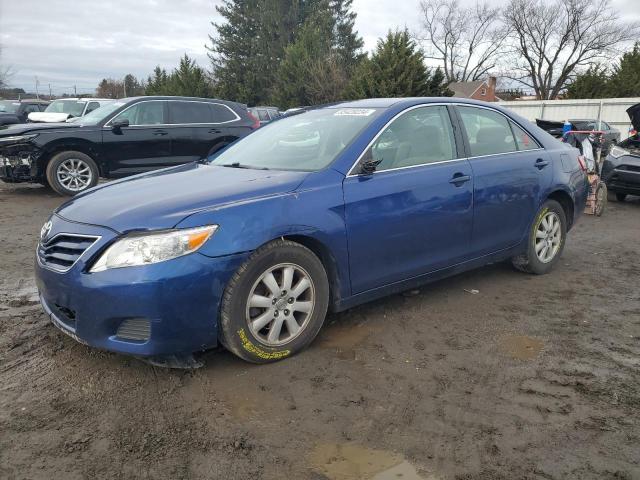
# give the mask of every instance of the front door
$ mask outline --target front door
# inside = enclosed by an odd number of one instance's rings
[[[541,194],[551,184],[553,169],[548,155],[524,129],[513,122],[500,112],[489,108],[469,106],[456,106],[460,116],[474,179],[474,212],[472,246],[474,258],[500,251],[518,245],[524,238],[541,202]]]
[[[171,164],[172,148],[170,129],[167,125],[166,102],[153,100],[136,103],[126,109],[109,121],[103,129],[103,141],[101,158],[107,175],[114,177],[135,174],[163,167]],[[116,128],[110,127],[114,122],[127,119],[130,125]]]
[[[362,158],[380,162],[373,174],[362,174],[358,165],[344,181],[345,212],[348,237],[352,292],[355,294],[447,267],[465,260],[469,249],[472,223],[473,180],[470,166],[456,142],[447,106],[422,106],[410,110],[397,117],[377,138]]]

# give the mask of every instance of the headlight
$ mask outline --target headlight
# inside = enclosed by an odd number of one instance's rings
[[[0,144],[1,144],[24,143],[36,137],[38,135],[36,134],[32,134],[28,135],[11,136],[5,137],[0,137]]]
[[[622,156],[630,154],[630,152],[629,151],[617,146],[613,146],[609,152],[612,157],[617,159],[618,158]]]
[[[132,234],[117,241],[104,252],[90,270],[92,272],[98,272],[114,268],[119,268],[157,263],[179,257],[197,251],[213,234],[218,229],[217,225],[189,229],[165,231],[156,233],[142,234]]]

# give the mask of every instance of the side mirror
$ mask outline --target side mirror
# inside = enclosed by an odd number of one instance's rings
[[[127,119],[118,119],[120,120],[116,120],[111,123],[111,126],[113,130],[118,130],[122,128],[123,127],[128,127],[129,125],[129,120]]]
[[[369,150],[363,159],[360,165],[360,173],[365,175],[369,175],[373,174],[376,170],[377,166],[384,160],[382,159],[377,160],[373,158],[371,150]]]

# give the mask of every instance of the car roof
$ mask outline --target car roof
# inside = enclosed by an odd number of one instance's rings
[[[489,106],[500,109],[500,105],[497,101],[492,103],[457,97],[408,97],[406,98],[376,98],[366,99],[344,102],[339,102],[323,106],[323,108],[376,108],[407,107],[415,105],[433,103],[456,103],[468,105]]]

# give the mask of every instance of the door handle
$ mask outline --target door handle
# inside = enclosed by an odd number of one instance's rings
[[[471,176],[458,172],[459,173],[455,173],[449,183],[453,184],[457,187],[458,187],[467,182],[471,180]]]
[[[208,132],[208,133],[213,134],[217,134],[221,133],[221,130],[219,129],[210,129]]]
[[[547,166],[549,163],[548,161],[541,158],[538,158],[535,163],[535,167],[539,169],[540,170]]]
[[[168,135],[168,132],[167,132],[163,130],[155,130],[154,132],[153,130],[153,135],[158,136],[163,136]]]

